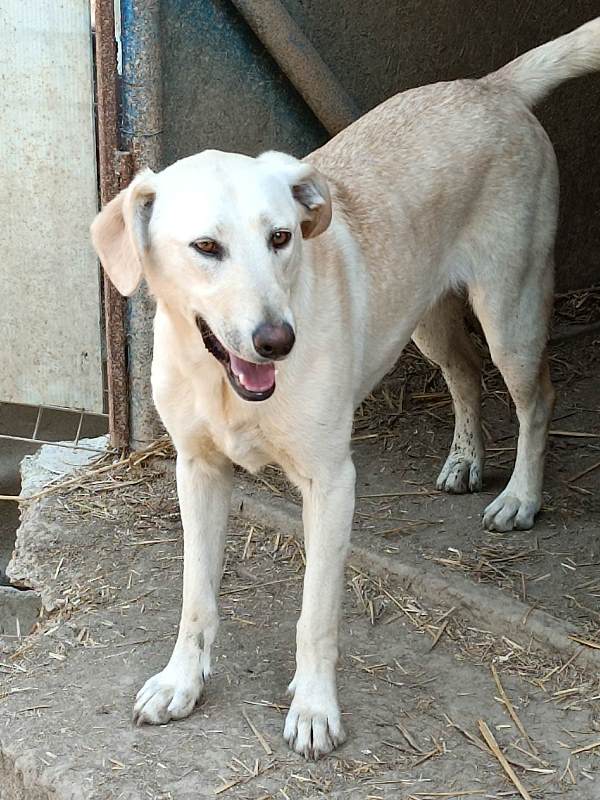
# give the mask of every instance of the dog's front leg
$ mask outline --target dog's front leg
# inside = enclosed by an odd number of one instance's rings
[[[337,696],[336,677],[336,664],[338,656],[338,631],[345,562],[349,543],[354,505],[355,469],[349,456],[340,466],[327,471],[327,476],[309,481],[303,488],[303,512],[306,558],[306,567],[301,615],[297,627],[297,667],[290,689],[294,696],[285,724],[284,736],[292,749],[308,758],[316,758],[329,752],[345,739]]]
[[[163,724],[172,719],[182,718],[190,714],[201,693],[205,679],[210,671],[210,649],[216,635],[218,624],[218,597],[222,568],[224,542],[232,488],[232,470],[230,462],[224,460],[212,463],[179,454],[177,460],[177,484],[184,535],[183,605],[178,636],[171,658],[163,671],[149,679],[137,695],[134,711],[134,719],[137,723]]]

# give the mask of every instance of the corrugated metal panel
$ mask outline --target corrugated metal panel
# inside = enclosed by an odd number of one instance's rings
[[[1,0],[0,17],[0,400],[102,411],[103,406],[98,265],[89,242],[88,227],[97,209],[96,161],[93,116],[92,57],[89,2],[81,0]]]

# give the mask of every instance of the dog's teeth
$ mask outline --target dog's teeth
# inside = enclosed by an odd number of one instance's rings
[[[240,383],[244,388],[248,388],[247,387],[245,383],[245,376],[243,372],[242,372],[237,375],[238,380]]]

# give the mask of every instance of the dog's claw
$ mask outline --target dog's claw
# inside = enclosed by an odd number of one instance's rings
[[[308,693],[303,700],[295,687],[295,681],[289,686],[289,691],[295,694],[285,722],[284,737],[290,748],[308,760],[316,760],[329,753],[345,741],[346,735],[342,724],[340,710],[334,693],[332,697],[323,697],[320,702],[316,701],[314,692]]]
[[[309,711],[296,712],[291,709],[285,722],[284,737],[291,749],[302,755],[308,760],[317,760],[330,752],[345,741],[346,736],[342,726],[339,711],[331,717]]]

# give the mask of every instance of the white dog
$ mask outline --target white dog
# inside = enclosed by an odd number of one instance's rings
[[[134,715],[137,722],[159,724],[191,714],[210,669],[210,650],[218,628],[218,598],[234,461],[253,472],[267,463],[278,463],[302,491],[307,564],[297,638],[297,665],[284,735],[293,750],[313,758],[328,752],[344,739],[336,686],[340,601],[353,512],[355,475],[350,446],[354,409],[393,365],[410,337],[442,369],[454,401],[455,431],[450,453],[438,479],[438,488],[457,493],[480,489],[484,457],[480,423],[480,364],[462,322],[467,301],[481,322],[492,356],[515,402],[520,426],[515,468],[506,488],[485,510],[483,524],[491,530],[529,529],[540,507],[544,454],[553,398],[545,349],[553,296],[553,250],[559,198],[554,150],[530,108],[563,80],[600,68],[600,17],[566,36],[530,52],[483,79],[442,83],[408,91],[385,101],[304,161],[271,151],[256,158],[210,150],[182,160],[157,174],[145,170],[98,215],[91,228],[95,247],[113,283],[125,296],[134,292],[143,275],[156,299],[152,380],[155,403],[177,449],[177,480],[184,534],[183,606],[178,639],[166,668],[147,682],[137,696]]]

